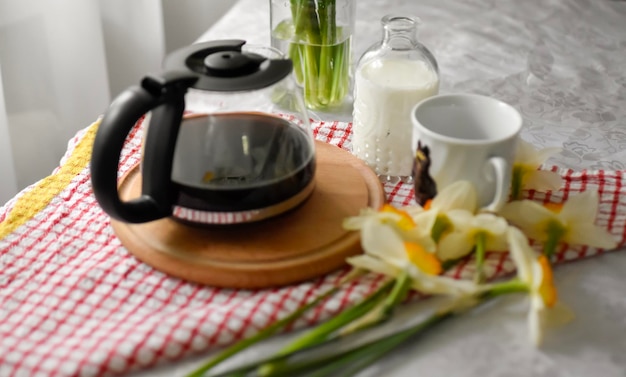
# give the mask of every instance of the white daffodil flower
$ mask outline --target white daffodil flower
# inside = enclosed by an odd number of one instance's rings
[[[461,211],[465,212],[471,216],[478,210],[478,201],[476,189],[469,181],[457,181],[441,190],[431,201],[428,201],[424,207],[424,211],[415,213],[413,217],[416,224],[424,229],[430,229],[433,239],[437,242],[442,234],[451,229],[452,224],[446,214],[451,211]]]
[[[457,259],[469,254],[477,243],[481,243],[481,246],[484,251],[507,251],[506,232],[508,224],[504,218],[488,213],[480,213],[475,215],[463,210],[451,210],[446,215],[453,225],[453,230],[442,237],[438,245],[436,254],[441,261]]]
[[[414,215],[414,220],[419,228],[429,230],[431,237],[437,244],[437,256],[442,260],[456,259],[466,255],[472,250],[474,243],[468,233],[470,222],[478,208],[477,194],[473,185],[468,181],[457,181],[441,190],[438,195],[425,205],[424,211]]]
[[[525,235],[518,229],[510,226],[507,232],[507,237],[510,249],[510,255],[516,266],[518,279],[528,287],[530,302],[530,309],[528,315],[529,334],[532,342],[539,347],[543,338],[543,330],[548,319],[548,310],[554,307],[557,302],[557,291],[554,284],[552,271],[548,259],[543,255],[537,256],[529,244]]]
[[[374,218],[369,218],[363,222],[361,230],[361,241],[365,254],[346,259],[353,266],[396,278],[404,271],[408,272],[412,282],[411,288],[426,294],[443,294],[457,296],[477,293],[478,287],[470,281],[464,281],[438,275],[442,272],[440,261],[428,249],[429,239],[424,239],[426,246],[420,243],[404,241],[391,225],[382,223]]]
[[[378,211],[370,208],[362,210],[358,216],[350,217],[343,221],[343,228],[350,230],[360,230],[365,222],[374,219],[380,223],[392,226],[406,241],[419,242],[427,245],[429,251],[434,252],[435,248],[434,242],[430,241],[429,229],[422,226],[417,226],[412,217],[407,210],[413,213],[421,212],[422,210],[420,206],[405,207],[398,209],[388,204],[384,204]]]
[[[559,189],[562,184],[562,178],[558,173],[544,170],[539,170],[540,166],[550,157],[563,149],[556,147],[546,148],[538,150],[533,147],[532,144],[520,139],[517,144],[517,148],[513,167],[511,191],[511,195],[514,201],[520,199],[522,190],[527,189],[532,189],[546,191]]]
[[[343,220],[342,228],[349,230],[360,230],[362,227],[365,221],[372,217],[379,217],[381,221],[388,220],[394,221],[398,221],[401,217],[393,213],[385,213],[370,207],[362,209],[358,215],[349,217]]]
[[[593,191],[587,191],[580,194],[572,196],[562,205],[552,205],[544,206],[536,202],[527,200],[512,202],[505,205],[501,212],[502,216],[523,230],[528,237],[544,242],[544,253],[550,257],[555,251],[557,245],[561,242],[573,245],[584,245],[611,250],[617,246],[617,241],[608,231],[594,224],[598,210],[598,193]]]
[[[440,212],[445,212],[456,209],[460,209],[465,210],[471,213],[475,213],[478,208],[478,198],[476,190],[472,183],[468,181],[460,180],[449,185],[444,188],[426,205],[424,209]]]
[[[479,236],[484,236],[485,240],[485,249],[489,251],[508,251],[508,246],[506,238],[506,232],[508,228],[508,222],[503,218],[490,213],[479,213],[472,218],[468,227],[469,228],[468,232],[475,238]]]
[[[442,213],[438,214],[437,224],[434,228],[434,234],[439,234],[436,254],[439,259],[443,261],[458,259],[470,253],[474,246],[474,240],[469,232],[469,224],[473,218],[473,214],[465,210],[451,210],[444,214]],[[440,231],[441,227],[445,230]]]

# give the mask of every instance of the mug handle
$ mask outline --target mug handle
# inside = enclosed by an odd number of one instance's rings
[[[132,87],[123,92],[113,101],[102,120],[95,137],[90,165],[92,186],[96,199],[104,211],[115,219],[131,223],[142,223],[162,218],[171,215],[175,192],[170,177],[176,140],[185,106],[184,95],[189,87],[197,81],[198,77],[188,73],[168,72],[162,77],[145,77],[139,86]],[[117,185],[117,175],[119,160],[124,143],[128,134],[139,119],[153,109],[153,114],[150,127],[144,147],[144,159],[142,167],[142,192],[140,197],[129,201],[122,201],[119,196]]]
[[[487,162],[493,169],[495,173],[496,189],[493,199],[487,206],[482,208],[488,211],[497,212],[502,208],[508,199],[509,189],[510,191],[511,173],[510,164],[502,157],[495,156],[490,158]]]

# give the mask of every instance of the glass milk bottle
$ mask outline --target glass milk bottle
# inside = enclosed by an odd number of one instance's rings
[[[439,85],[439,75],[436,60],[429,50],[417,41],[417,30],[419,19],[415,17],[389,15],[382,18],[383,39],[369,48],[360,58],[355,75],[352,152],[374,169],[381,180],[394,181],[410,181],[413,161],[411,110],[419,101],[438,93]]]

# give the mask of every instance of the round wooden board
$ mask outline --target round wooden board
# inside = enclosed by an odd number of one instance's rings
[[[385,201],[384,189],[373,171],[351,153],[329,144],[316,141],[317,166],[315,188],[309,198],[294,210],[270,219],[248,224],[201,227],[190,226],[169,218],[141,224],[130,224],[111,219],[114,231],[126,248],[136,257],[156,269],[171,275],[194,282],[221,287],[253,289],[282,286],[314,278],[345,266],[345,258],[361,252],[359,233],[343,230],[342,223],[345,218],[356,215],[365,207],[379,208]],[[140,196],[141,178],[139,167],[135,166],[120,181],[119,193],[123,201]]]

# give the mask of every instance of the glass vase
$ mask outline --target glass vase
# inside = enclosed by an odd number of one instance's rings
[[[355,19],[356,0],[270,0],[271,45],[281,51],[293,61],[296,80],[303,89],[305,101],[308,108],[316,110],[326,110],[341,105],[350,93],[351,75],[351,45]]]

